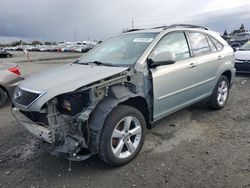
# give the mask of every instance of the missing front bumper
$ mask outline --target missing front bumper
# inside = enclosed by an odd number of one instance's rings
[[[63,135],[63,131],[55,132],[49,129],[34,122],[23,114],[18,108],[14,107],[12,107],[11,111],[16,120],[22,125],[33,135],[41,140],[46,141],[42,143],[44,147],[50,154],[63,157],[74,161],[81,161],[86,159],[90,157],[93,153],[89,152],[86,147],[88,147],[84,138],[78,135],[70,134]]]
[[[54,143],[55,139],[55,137],[52,131],[45,127],[39,125],[35,123],[28,118],[20,112],[20,110],[15,107],[13,107],[12,110],[11,109],[13,115],[18,122],[25,127],[26,131],[27,130],[33,135],[38,138],[47,142],[51,144]]]

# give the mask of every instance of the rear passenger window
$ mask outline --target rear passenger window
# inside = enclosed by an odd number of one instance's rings
[[[222,50],[223,46],[221,43],[220,43],[215,39],[211,37],[210,37],[213,42],[215,45],[218,51]]]
[[[187,43],[186,38],[183,32],[177,32],[173,33],[170,33],[163,37],[158,44],[153,53],[156,54],[163,51],[169,51],[175,53],[176,58],[177,62],[178,60],[182,60],[190,57],[189,48]]]
[[[198,56],[196,55],[201,55],[205,54],[210,53],[210,51],[208,43],[205,35],[201,33],[191,32],[189,32],[189,37],[191,44],[193,55]]]
[[[217,48],[216,47],[209,37],[207,35],[208,44],[209,42],[210,51],[213,52],[217,52]]]

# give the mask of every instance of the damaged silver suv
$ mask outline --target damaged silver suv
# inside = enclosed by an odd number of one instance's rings
[[[235,77],[234,60],[234,53],[231,47],[216,33],[204,27],[183,24],[140,30],[133,30],[112,38],[101,44],[73,63],[32,76],[21,83],[16,89],[13,96],[12,112],[15,118],[31,133],[43,141],[44,145],[52,154],[78,161],[84,160],[94,154],[98,154],[107,164],[114,166],[123,165],[134,159],[143,146],[146,128],[151,128],[156,121],[174,112],[204,99],[208,101],[208,106],[214,109],[221,109],[227,101],[230,87]]]

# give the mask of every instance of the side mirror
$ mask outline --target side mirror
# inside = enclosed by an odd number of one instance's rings
[[[162,51],[164,52],[160,52],[155,55],[150,59],[149,60],[148,58],[150,67],[153,67],[165,65],[174,64],[176,62],[176,58],[174,53],[169,51]]]

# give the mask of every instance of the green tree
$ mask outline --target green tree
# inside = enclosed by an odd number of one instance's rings
[[[46,45],[51,45],[52,43],[47,41],[43,43]]]
[[[228,34],[226,30],[225,29],[223,36],[227,36]]]
[[[37,40],[34,40],[34,42],[33,40],[31,44],[34,45],[42,45],[43,43]]]
[[[22,43],[21,39],[20,41],[14,41],[9,45],[14,46],[18,46],[22,44]]]
[[[245,32],[244,24],[241,24],[239,31],[241,32]]]

